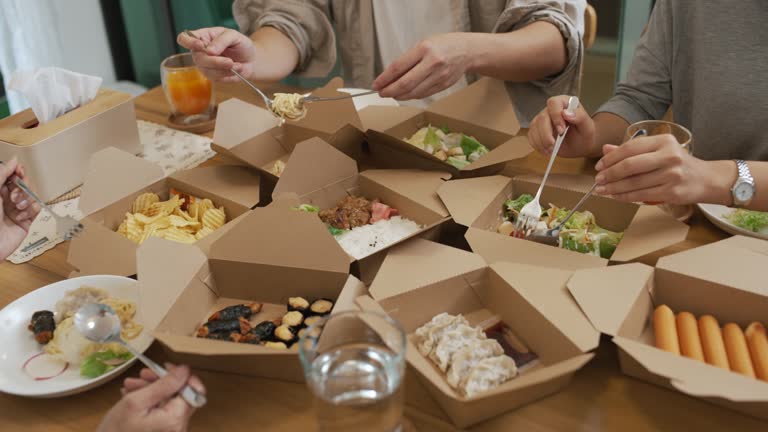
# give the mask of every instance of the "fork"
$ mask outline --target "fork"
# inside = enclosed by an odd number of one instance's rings
[[[71,216],[61,216],[52,211],[52,209],[35,194],[21,179],[14,175],[5,183],[9,183],[13,182],[16,185],[50,214],[55,218],[59,233],[64,233],[65,240],[70,240],[74,237],[82,232],[84,228],[83,225]],[[1,160],[0,164],[3,163]]]
[[[518,216],[513,233],[514,237],[524,237],[526,233],[534,228],[538,222],[542,213],[542,209],[540,203],[540,197],[557,154],[569,129],[570,125],[567,125],[562,134],[558,136],[552,153],[539,188],[533,200],[525,205]],[[579,98],[572,95],[569,99],[566,111],[572,113],[579,106]]]

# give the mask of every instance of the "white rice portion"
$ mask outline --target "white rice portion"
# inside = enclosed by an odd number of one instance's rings
[[[349,255],[356,259],[361,259],[387,247],[392,244],[420,230],[422,227],[412,220],[402,218],[401,216],[395,216],[387,220],[382,220],[375,223],[355,228],[347,232],[336,237],[337,240],[345,251]]]

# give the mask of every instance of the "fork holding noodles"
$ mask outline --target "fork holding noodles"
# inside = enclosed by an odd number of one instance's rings
[[[210,199],[202,199],[183,193],[171,188],[169,200],[161,201],[158,195],[150,192],[139,195],[135,200],[125,219],[115,232],[139,245],[150,237],[158,237],[182,243],[192,244],[215,231],[226,223],[226,213],[223,207],[216,207]]]

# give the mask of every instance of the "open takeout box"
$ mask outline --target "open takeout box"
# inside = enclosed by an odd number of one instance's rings
[[[376,252],[356,259],[350,256],[349,261],[352,266],[352,273],[367,283],[371,282],[387,251],[390,247],[414,237],[436,239],[441,226],[451,219],[437,196],[437,190],[450,175],[444,172],[408,170],[369,170],[359,173],[355,161],[318,138],[313,138],[297,144],[286,168],[273,193],[274,205],[293,207],[299,204],[310,204],[323,209],[335,206],[338,201],[351,194],[370,199],[378,198],[383,203],[397,209],[402,217],[412,220],[422,226],[420,230],[397,241]],[[333,249],[343,250],[336,242]],[[324,228],[329,238],[333,236]]]
[[[179,171],[165,178],[162,167],[114,148],[108,148],[93,155],[80,198],[80,208],[85,216],[81,222],[86,229],[72,240],[69,247],[68,262],[75,267],[77,275],[98,274],[111,274],[129,276],[136,274],[136,250],[138,245],[117,233],[117,229],[131,208],[136,197],[146,192],[153,192],[159,195],[161,200],[168,200],[170,188],[198,197],[211,199],[216,207],[224,206],[228,223],[247,212],[259,202],[259,175],[243,166],[218,166],[200,167]],[[222,228],[196,242],[204,248],[222,233]]]
[[[410,107],[372,106],[364,108],[359,115],[366,120],[368,144],[368,157],[374,161],[374,166],[385,168],[409,168],[446,171],[456,178],[483,176],[498,173],[507,162],[527,156],[532,150],[526,137],[517,137],[520,127],[513,104],[503,82],[489,78],[483,78],[469,86],[439,100],[423,110]],[[435,127],[446,127],[451,131],[473,136],[491,151],[460,170],[405,141],[421,128],[431,124]]]
[[[263,309],[252,321],[268,320],[283,317],[288,297],[301,296],[308,299],[327,298],[335,301],[333,313],[354,308],[354,297],[366,294],[365,285],[347,273],[348,263],[346,255],[331,244],[335,241],[326,235],[315,215],[295,211],[277,206],[256,208],[236,221],[228,230],[212,242],[207,249],[151,238],[140,247],[138,253],[138,276],[143,313],[151,318],[147,326],[174,362],[188,364],[198,368],[299,382],[304,379],[298,357],[298,344],[284,350],[249,344],[198,338],[193,335],[212,312],[233,304],[256,302],[264,303]]]
[[[527,193],[535,196],[542,177],[535,175],[523,175],[512,178],[499,176],[458,180],[447,182],[437,192],[456,222],[468,227],[466,237],[473,251],[483,255],[489,262],[506,261],[573,270],[607,265],[608,260],[600,257],[558,248],[497,233],[497,227],[502,221],[502,205],[508,199]],[[592,195],[580,209],[591,211],[595,216],[598,225],[607,230],[625,232],[610,260],[617,262],[625,262],[685,240],[689,227],[656,207],[622,202],[607,198]],[[580,200],[594,180],[586,176],[566,175],[550,175],[541,196],[540,202],[544,211],[551,203],[561,208],[571,208]]]
[[[568,288],[584,312],[599,331],[611,336],[618,347],[621,370],[628,375],[763,419],[768,419],[768,383],[655,348],[652,318],[656,306],[666,304],[676,313],[687,310],[697,317],[707,314],[715,316],[721,326],[730,322],[736,323],[743,329],[753,321],[765,322],[768,317],[768,292],[762,270],[768,266],[768,242],[739,236],[662,258],[654,268],[638,263],[577,271],[568,283]]]
[[[268,110],[233,98],[219,104],[212,148],[219,153],[233,158],[260,171],[264,179],[264,191],[267,197],[278,178],[272,170],[278,161],[286,163],[296,144],[313,137],[318,137],[356,160],[360,159],[364,141],[362,126],[352,99],[346,99],[308,104],[306,116],[299,120],[282,120],[276,117]],[[313,96],[330,97],[349,96],[337,90],[344,86],[341,78],[334,78],[325,86],[312,92]]]
[[[140,153],[142,149],[137,129],[133,98],[127,94],[102,88],[92,101],[74,109],[40,126],[31,108],[0,120],[0,162],[15,157],[25,166],[30,188],[44,201],[50,201],[81,185],[92,154],[107,147],[115,147],[133,154]]]
[[[591,325],[567,290],[566,284],[573,272],[512,263],[497,263],[489,265],[479,255],[431,242],[418,239],[391,249],[370,289],[370,295],[357,298],[358,305],[365,310],[385,312],[400,323],[409,337],[406,356],[408,362],[418,373],[420,379],[453,422],[460,427],[466,427],[556,392],[568,384],[574,373],[586,364],[594,355],[589,352],[598,346],[599,334]],[[472,398],[465,398],[447,384],[444,374],[428,359],[420,354],[410,337],[416,329],[441,312],[462,314],[474,325],[494,314],[499,316],[525,345],[539,357],[538,363],[500,386]]]

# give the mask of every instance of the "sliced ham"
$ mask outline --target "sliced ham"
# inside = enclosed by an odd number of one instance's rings
[[[398,215],[398,210],[394,208],[388,206],[379,202],[373,202],[372,205],[371,212],[372,214],[370,222],[375,223],[381,220],[389,220],[393,216]]]

